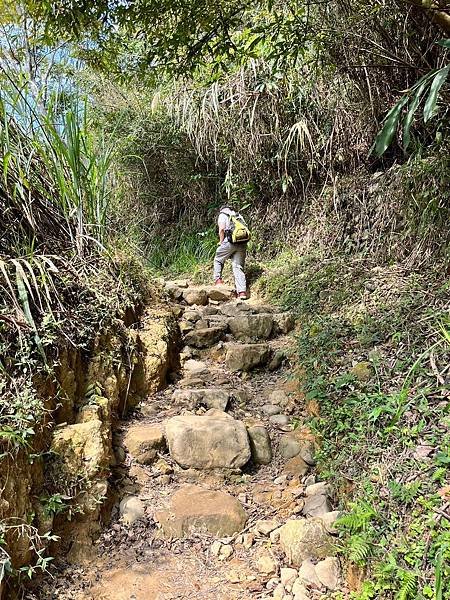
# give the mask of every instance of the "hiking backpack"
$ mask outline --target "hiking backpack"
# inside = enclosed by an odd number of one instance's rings
[[[247,242],[251,239],[251,235],[250,231],[243,218],[240,214],[235,213],[234,215],[227,215],[230,220],[230,229],[226,231],[226,236],[229,242],[235,244],[243,243]]]

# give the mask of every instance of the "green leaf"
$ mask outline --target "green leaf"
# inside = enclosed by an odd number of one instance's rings
[[[23,271],[22,267],[18,268],[16,263],[16,282],[20,301],[21,301],[24,314],[28,323],[33,329],[36,333],[37,331],[35,322],[31,313],[28,297],[27,286],[23,277]]]
[[[375,143],[375,151],[378,156],[382,156],[390,145],[396,132],[402,109],[408,101],[409,97],[405,96],[390,110],[385,120],[385,123],[382,129],[378,134]]]
[[[449,48],[450,50],[450,38],[446,38],[448,39],[444,39],[437,42],[437,44],[445,48]]]
[[[437,464],[442,465],[450,465],[450,456],[446,453],[442,452],[438,452],[436,455],[435,460]]]
[[[425,104],[424,111],[424,119],[425,123],[427,122],[437,114],[437,98],[440,90],[442,86],[445,82],[448,75],[450,71],[450,64],[437,72],[432,82],[429,95]]]
[[[420,85],[417,89],[413,96],[411,101],[409,107],[403,126],[403,144],[405,149],[409,146],[410,140],[410,130],[413,118],[416,112],[422,96],[428,84],[428,79],[425,79]]]

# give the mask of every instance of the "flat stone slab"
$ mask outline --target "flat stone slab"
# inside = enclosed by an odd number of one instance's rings
[[[233,296],[234,290],[232,287],[225,285],[216,285],[218,286],[212,285],[214,286],[209,286],[204,289],[209,299],[216,301],[223,302],[230,300]]]
[[[266,344],[241,344],[237,345],[231,345],[227,347],[225,362],[227,367],[231,371],[249,371],[253,369],[267,364],[270,357],[270,347]]]
[[[155,512],[155,519],[160,525],[163,532],[166,537],[184,538],[194,533],[208,533],[215,536],[230,536],[242,530],[247,520],[247,515],[239,501],[234,497],[225,492],[211,490],[197,486],[190,485],[182,488],[175,493],[171,500],[170,507],[166,510]]]
[[[173,395],[172,398],[175,403],[185,403],[192,409],[204,404],[208,408],[214,408],[223,411],[225,411],[232,394],[230,391],[220,388],[197,388],[191,389],[176,390]]]
[[[253,313],[249,304],[243,301],[238,300],[238,301],[225,304],[219,307],[219,312],[223,315],[227,317],[235,317]]]
[[[224,468],[239,468],[247,463],[251,455],[249,440],[245,425],[220,410],[211,410],[203,416],[191,415],[185,415],[173,417],[166,422],[166,433],[171,457],[180,465],[187,468],[205,469]]]

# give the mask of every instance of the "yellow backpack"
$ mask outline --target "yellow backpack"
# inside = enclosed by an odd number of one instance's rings
[[[247,242],[251,239],[251,235],[250,231],[245,222],[240,214],[229,215],[231,227],[229,231],[228,240],[234,244]]]

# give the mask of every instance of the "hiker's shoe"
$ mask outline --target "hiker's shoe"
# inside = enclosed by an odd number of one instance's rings
[[[238,298],[242,300],[246,300],[247,298],[247,293],[245,292],[241,292],[238,294]]]
[[[224,283],[224,281],[220,278],[219,278],[215,280],[215,285],[223,285]]]

